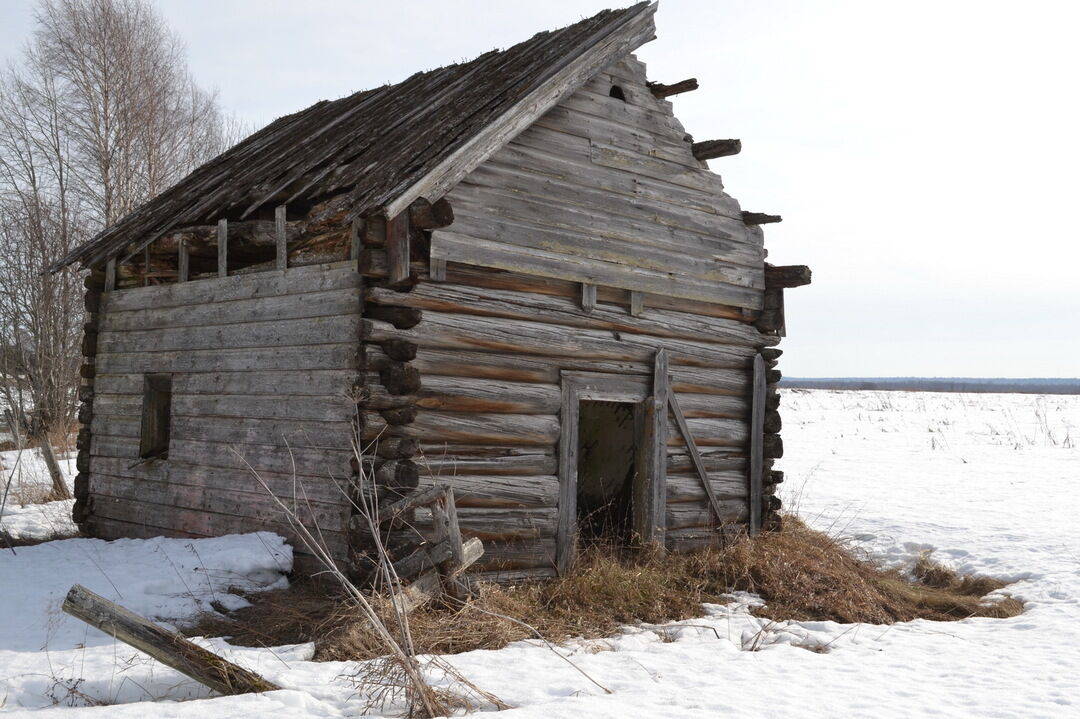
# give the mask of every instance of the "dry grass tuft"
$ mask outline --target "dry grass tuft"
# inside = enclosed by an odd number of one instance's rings
[[[411,633],[418,653],[448,654],[477,649],[495,649],[514,641],[535,637],[529,626],[547,640],[558,642],[573,637],[598,638],[615,634],[623,624],[654,624],[700,616],[702,602],[724,603],[729,592],[739,590],[760,594],[767,604],[755,613],[776,620],[832,620],[838,622],[884,624],[921,618],[943,621],[977,616],[1010,617],[1023,611],[1020,601],[1007,597],[988,601],[982,597],[1006,585],[995,579],[960,576],[922,556],[911,579],[858,557],[843,542],[816,531],[789,516],[782,530],[737,540],[725,548],[676,555],[593,546],[583,551],[573,572],[559,580],[510,586],[479,584],[477,597],[463,604],[424,607],[410,614]],[[386,653],[380,642],[346,601],[313,584],[297,583],[287,590],[250,595],[253,605],[228,617],[207,618],[191,633],[232,636],[233,643],[263,645],[315,641],[317,660],[369,659]],[[385,600],[373,601],[379,614],[387,613]]]

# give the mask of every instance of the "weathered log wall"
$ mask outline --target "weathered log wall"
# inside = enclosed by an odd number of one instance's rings
[[[451,191],[447,196],[457,215],[453,226],[433,233],[432,257],[587,283],[759,310],[762,306],[764,256],[761,230],[744,224],[738,204],[724,192],[721,180],[693,155],[691,140],[671,111],[671,103],[656,98],[646,83],[644,65],[631,57],[605,70],[508,144]],[[617,86],[624,101],[609,94]]]
[[[83,521],[96,537],[156,535],[202,536],[270,529],[293,539],[301,567],[312,563],[283,515],[248,469],[255,469],[277,497],[297,506],[302,519],[319,528],[333,554],[345,559],[344,531],[349,512],[342,487],[349,481],[355,396],[349,394],[363,382],[359,352],[362,292],[354,263],[342,263],[109,292],[101,297],[97,323],[92,390],[85,393],[93,413],[88,451],[89,487]],[[167,459],[139,459],[144,373],[163,373],[172,375],[170,446]]]

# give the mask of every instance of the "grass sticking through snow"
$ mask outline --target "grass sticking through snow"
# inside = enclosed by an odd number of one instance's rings
[[[725,603],[731,590],[754,592],[768,603],[754,612],[774,620],[831,620],[844,623],[886,624],[919,618],[946,621],[977,616],[1011,618],[1024,610],[1020,601],[1003,595],[987,600],[986,595],[1006,585],[992,578],[960,576],[923,555],[910,577],[859,558],[845,543],[810,528],[789,516],[782,530],[737,540],[730,547],[679,554],[592,547],[583,551],[573,572],[559,580],[507,586],[480,584],[477,597],[464,604],[425,607],[412,612],[409,625],[418,652],[443,654],[500,647],[535,635],[512,618],[536,628],[544,638],[557,642],[573,637],[596,638],[616,634],[622,625],[640,622],[655,624],[700,616],[702,602]],[[296,583],[287,590],[249,595],[253,604],[230,617],[208,616],[189,634],[232,636],[234,644],[268,645],[315,641],[317,660],[364,660],[384,653],[378,640],[345,604],[314,584]]]

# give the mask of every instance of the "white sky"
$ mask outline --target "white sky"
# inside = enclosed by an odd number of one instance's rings
[[[1080,375],[1080,289],[1076,284],[1080,239],[1069,214],[1080,195],[1080,44],[1073,38],[1080,23],[1080,2],[853,1],[662,0],[657,17],[658,39],[639,50],[653,80],[671,82],[695,75],[702,89],[674,98],[676,114],[696,139],[742,138],[743,154],[710,163],[745,209],[784,215],[785,223],[765,228],[771,262],[809,265],[815,273],[812,286],[787,291],[788,335],[781,367],[788,376],[953,376],[1070,377]],[[547,0],[540,2],[313,0],[153,0],[188,45],[190,67],[202,84],[218,88],[225,108],[258,125],[324,98],[334,98],[520,41],[540,30],[560,27],[614,4],[617,0]],[[31,31],[31,0],[0,0],[0,55],[11,59]]]

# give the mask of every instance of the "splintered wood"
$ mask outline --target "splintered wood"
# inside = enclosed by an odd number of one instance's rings
[[[431,542],[420,547],[411,555],[394,563],[393,568],[398,579],[403,581],[416,578],[393,597],[399,611],[407,613],[431,600],[442,593],[461,600],[468,594],[468,587],[458,577],[484,553],[483,543],[476,537],[463,542],[460,532],[453,490],[444,486],[438,486],[414,493],[380,510],[379,517],[382,522],[392,522],[419,507],[430,507],[432,514],[433,533]]]

